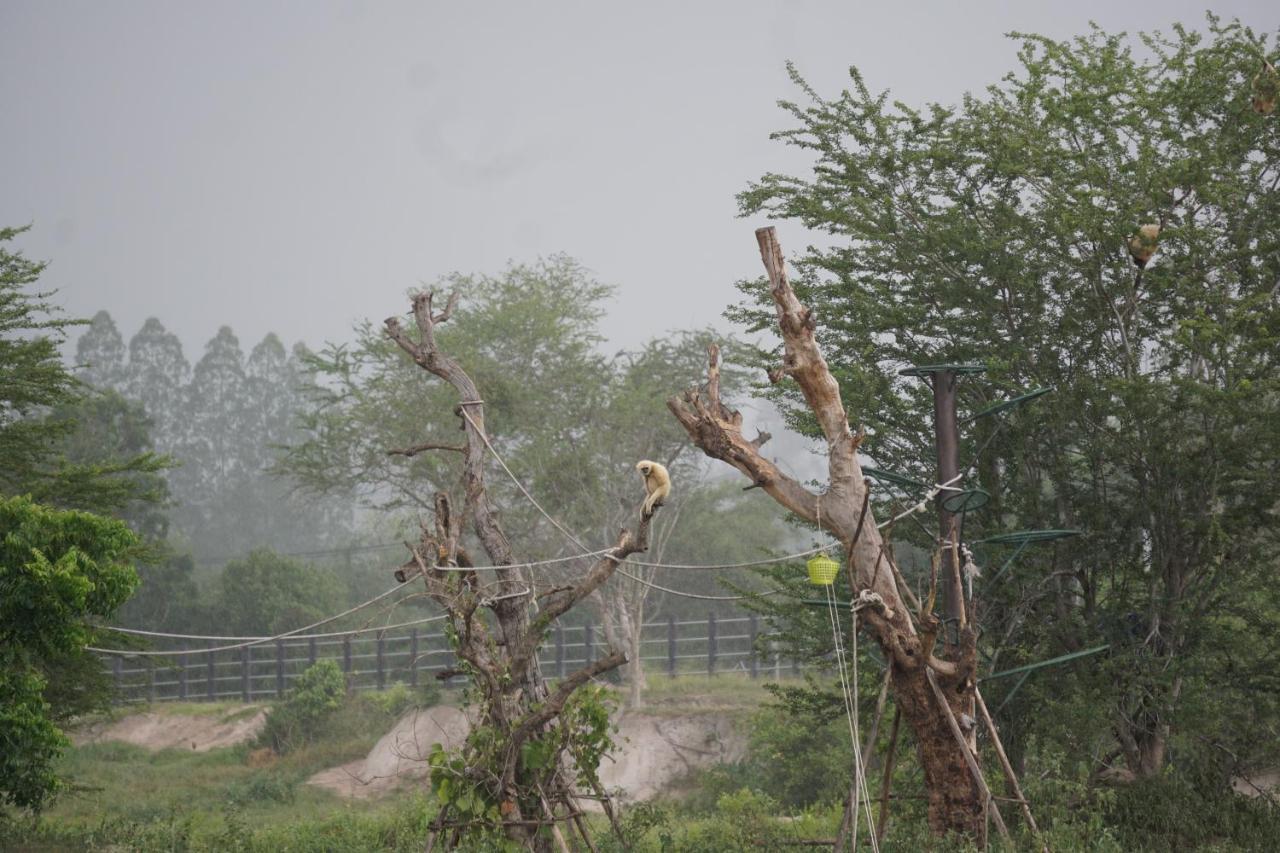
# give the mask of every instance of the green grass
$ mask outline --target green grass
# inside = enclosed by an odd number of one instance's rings
[[[657,714],[718,713],[751,712],[772,698],[765,688],[766,679],[751,680],[735,674],[731,675],[709,676],[705,674],[672,677],[656,674],[647,676],[647,689],[644,694],[644,712]]]
[[[313,773],[363,757],[405,709],[406,689],[353,696],[325,723],[321,737],[261,767],[249,765],[254,743],[203,752],[179,749],[154,750],[116,742],[95,743],[68,750],[59,769],[73,784],[38,820],[24,818],[6,825],[0,815],[0,849],[42,851],[80,850],[199,851],[208,850],[315,851],[422,850],[435,806],[425,783],[381,799],[350,801],[304,783]],[[735,676],[653,676],[646,694],[646,714],[749,713],[768,698],[762,683]],[[642,849],[660,850],[664,832],[697,844],[698,849],[718,849],[711,842],[729,831],[716,815],[681,814],[676,826],[650,827],[634,836]],[[263,706],[234,703],[163,703],[122,709],[121,714],[148,711],[167,715],[205,716],[228,721],[255,713]],[[603,849],[610,849],[608,822],[594,817],[590,820]]]

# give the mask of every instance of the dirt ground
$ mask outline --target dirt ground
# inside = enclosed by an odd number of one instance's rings
[[[210,713],[175,714],[150,711],[91,722],[72,731],[70,735],[74,745],[112,741],[121,741],[154,750],[169,748],[189,749],[199,752],[230,746],[253,740],[264,727],[267,712],[264,706],[248,705]]]
[[[745,735],[735,730],[734,715],[696,709],[683,713],[623,713],[618,716],[617,751],[601,766],[600,777],[607,790],[624,790],[629,801],[647,801],[697,769],[740,759],[745,748]],[[464,711],[446,705],[407,712],[372,748],[366,757],[316,773],[307,783],[349,799],[366,799],[380,796],[409,780],[420,780],[427,772],[426,759],[437,742],[447,750],[461,746],[471,726]],[[181,713],[148,711],[90,723],[71,733],[75,744],[122,741],[154,750],[174,748],[202,751],[253,741],[263,727],[268,709],[261,706],[241,706],[209,712]]]
[[[618,751],[601,768],[600,779],[608,790],[623,789],[631,801],[647,801],[696,769],[739,759],[745,748],[745,736],[734,730],[732,717],[716,713],[703,713],[651,715],[636,713],[618,717]],[[425,760],[437,742],[447,750],[459,746],[465,738],[470,724],[461,710],[444,706],[408,712],[374,747],[366,758],[320,772],[307,781],[349,799],[376,797],[406,781],[423,778],[427,771]]]

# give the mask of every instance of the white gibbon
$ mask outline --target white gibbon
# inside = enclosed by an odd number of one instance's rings
[[[1145,224],[1140,227],[1135,235],[1129,240],[1128,247],[1131,255],[1136,266],[1143,269],[1157,250],[1157,242],[1161,229],[1158,224]]]
[[[671,489],[670,475],[665,466],[659,463],[648,460],[642,460],[635,465],[636,469],[642,476],[647,495],[643,507],[643,513],[646,517],[652,515],[655,508],[663,503],[670,493]]]

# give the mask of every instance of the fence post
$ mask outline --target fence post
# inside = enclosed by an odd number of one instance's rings
[[[770,638],[770,653],[773,659],[774,681],[781,681],[781,668],[782,664],[777,641]]]
[[[715,675],[717,650],[717,626],[715,614],[713,612],[708,614],[707,632],[708,675]]]
[[[211,702],[215,700],[215,661],[216,653],[211,651],[206,653],[206,669],[205,686],[206,700]],[[215,641],[209,641],[208,646],[212,649],[215,645]]]
[[[317,661],[317,641],[315,637],[310,637],[308,643],[308,666],[313,666]]]
[[[179,669],[179,699],[184,701],[188,698],[187,655],[184,653],[179,655],[178,661]]]
[[[593,627],[591,623],[587,622],[584,626],[584,653],[585,663],[590,664],[593,658],[594,644]]]
[[[758,676],[758,669],[759,662],[758,658],[757,645],[758,632],[757,615],[753,613],[749,615],[750,667],[750,677],[755,680]]]
[[[277,639],[276,644],[276,697],[283,697],[285,690],[284,645],[283,639]]]
[[[418,686],[418,631],[416,627],[410,631],[410,682],[412,687],[416,689]]]
[[[116,655],[111,657],[111,663],[116,697],[120,697],[123,691],[122,682],[122,660],[120,656]]]
[[[667,670],[670,677],[675,678],[677,674],[676,641],[677,637],[675,617],[672,615],[668,617],[667,634]]]
[[[385,669],[384,664],[385,638],[383,633],[378,633],[376,644],[377,689],[382,690],[385,686]]]
[[[252,693],[250,679],[250,668],[252,653],[252,646],[244,646],[241,651],[241,686],[242,700],[246,703],[251,701]]]
[[[148,657],[148,697],[150,702],[154,703],[156,700],[156,667],[154,658]]]
[[[563,625],[557,622],[555,634],[555,669],[557,678],[563,678],[565,674],[565,653],[564,630]]]
[[[343,673],[349,675],[352,668],[352,660],[351,639],[349,635],[343,637]]]

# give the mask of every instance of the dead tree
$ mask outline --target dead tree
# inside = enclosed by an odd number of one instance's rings
[[[411,558],[396,573],[400,581],[421,576],[429,596],[445,610],[458,657],[480,696],[477,719],[463,755],[458,783],[479,794],[480,813],[499,817],[450,821],[446,806],[434,824],[433,840],[444,837],[446,847],[473,826],[501,827],[508,837],[536,851],[566,846],[559,825],[570,820],[586,840],[586,831],[578,811],[572,754],[574,734],[559,719],[575,692],[595,677],[626,662],[625,652],[612,650],[548,687],[540,672],[537,651],[556,620],[598,589],[628,555],[646,550],[651,518],[641,512],[634,533],[623,528],[609,551],[589,559],[590,567],[573,583],[558,586],[538,597],[536,580],[517,567],[513,549],[486,491],[484,461],[489,447],[482,397],[466,370],[436,345],[435,328],[449,319],[458,303],[455,293],[439,313],[433,313],[433,294],[425,291],[412,297],[417,336],[409,334],[395,317],[385,321],[386,334],[421,367],[451,385],[461,398],[455,412],[466,438],[462,445],[444,448],[462,454],[461,508],[446,491],[435,495],[433,524],[424,523],[420,540],[411,547]],[[474,534],[494,570],[479,571],[465,544],[468,530]]]
[[[905,586],[870,511],[865,511],[868,487],[856,456],[860,437],[851,430],[839,387],[815,341],[813,312],[800,302],[787,279],[782,251],[772,227],[756,230],[784,348],[783,362],[769,373],[772,382],[795,380],[826,439],[829,483],[825,492],[816,494],[785,474],[760,452],[768,434],[749,439],[742,434],[742,414],[722,404],[719,392],[719,353],[712,347],[706,386],[692,388],[667,403],[694,443],[710,457],[729,463],[793,514],[816,524],[843,542],[851,585],[855,595],[867,589],[879,596],[885,606],[861,610],[860,620],[880,646],[892,670],[891,685],[896,706],[914,734],[928,792],[930,827],[939,834],[953,830],[983,840],[987,800],[973,750],[975,710],[976,632],[962,621],[957,644],[936,648],[943,623],[932,612],[932,600],[913,615],[903,601],[915,598]]]

